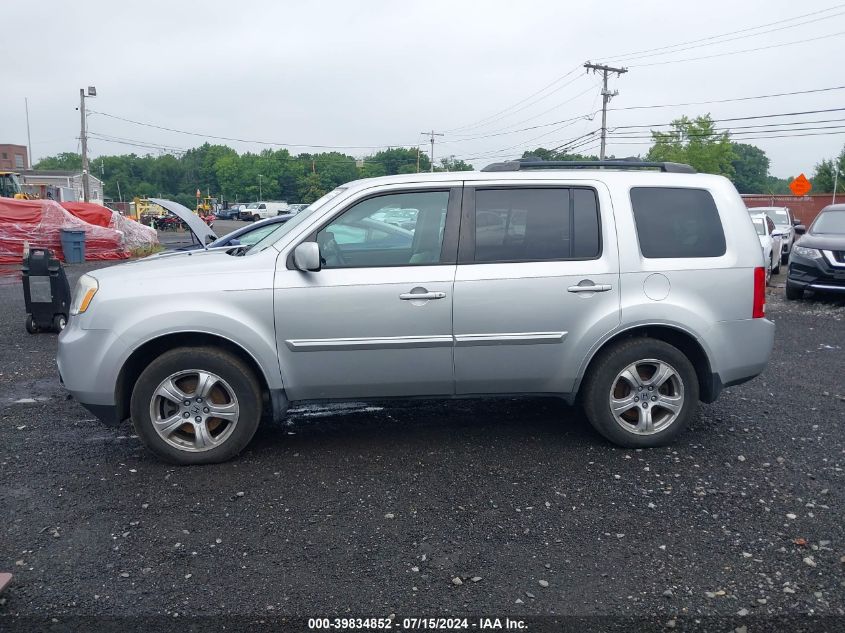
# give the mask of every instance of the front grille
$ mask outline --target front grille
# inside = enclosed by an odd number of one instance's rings
[[[833,256],[835,261],[838,263],[845,263],[845,251],[832,251]]]

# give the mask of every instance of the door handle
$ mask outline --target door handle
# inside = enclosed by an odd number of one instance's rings
[[[606,292],[611,290],[612,286],[608,284],[601,284],[597,285],[590,282],[589,285],[576,285],[568,287],[566,291],[573,293],[600,292]]]
[[[416,293],[410,292],[408,293],[404,293],[399,295],[400,300],[428,300],[441,299],[446,297],[446,292],[432,292]]]

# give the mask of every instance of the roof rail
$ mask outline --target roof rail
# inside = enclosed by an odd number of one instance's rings
[[[647,162],[635,160],[607,160],[585,161],[561,161],[522,160],[493,163],[480,170],[486,172],[522,171],[541,169],[590,169],[606,167],[620,169],[658,169],[663,172],[670,173],[697,173],[693,167],[685,164],[669,162]]]

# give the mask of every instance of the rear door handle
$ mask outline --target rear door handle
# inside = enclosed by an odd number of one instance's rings
[[[408,293],[404,293],[399,295],[400,300],[428,300],[441,299],[446,297],[446,292],[433,292],[415,293],[412,292]]]
[[[590,283],[583,285],[576,285],[568,287],[567,291],[571,293],[601,292],[606,292],[611,290],[612,286],[608,284],[600,284],[598,285]]]

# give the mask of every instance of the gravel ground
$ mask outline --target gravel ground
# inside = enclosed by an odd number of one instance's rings
[[[0,629],[56,619],[55,626],[92,616],[153,617],[143,627],[152,631],[185,616],[250,617],[255,624],[283,616],[432,616],[436,615],[545,616],[533,629],[557,616],[583,616],[592,624],[637,621],[637,628],[723,630],[798,630],[809,621],[818,630],[834,630],[845,623],[845,538],[844,503],[845,424],[845,304],[822,299],[785,303],[782,288],[769,288],[768,312],[779,325],[774,355],[766,373],[749,383],[727,390],[716,404],[703,405],[691,428],[674,447],[645,451],[617,449],[595,435],[580,412],[551,399],[373,403],[294,408],[288,424],[263,428],[237,461],[210,467],[176,468],[158,462],[145,451],[129,427],[106,429],[61,390],[54,365],[55,335],[29,336],[24,332],[22,291],[15,275],[0,272],[0,570],[15,573],[14,583],[0,598]],[[67,267],[72,280],[100,264]]]

